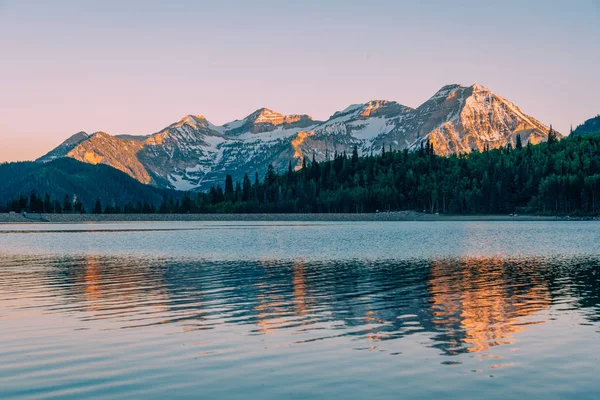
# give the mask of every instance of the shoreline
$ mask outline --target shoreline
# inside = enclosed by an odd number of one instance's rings
[[[431,222],[448,221],[484,222],[503,221],[586,221],[599,220],[599,217],[577,217],[522,215],[517,216],[501,215],[440,215],[421,213],[410,211],[381,213],[339,214],[284,214],[280,213],[266,214],[29,214],[26,218],[19,214],[0,213],[0,224],[6,224],[59,223],[104,223],[127,222],[231,222],[239,221],[258,222],[331,222],[392,221],[398,222],[407,221],[427,221]]]

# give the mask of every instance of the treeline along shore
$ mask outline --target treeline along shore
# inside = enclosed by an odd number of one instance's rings
[[[0,213],[0,224],[39,223],[72,223],[151,222],[285,222],[333,222],[402,221],[559,221],[596,220],[600,217],[541,216],[535,215],[449,215],[431,214],[408,211],[372,213],[323,213],[318,214],[288,213],[220,214],[213,213],[209,214],[72,214],[28,214],[24,216],[17,213]]]
[[[377,153],[360,157],[356,148],[351,154],[332,152],[323,163],[303,159],[300,166],[289,165],[286,171],[276,171],[270,164],[263,178],[256,173],[235,183],[229,174],[223,185],[215,185],[207,193],[165,191],[151,193],[152,197],[122,203],[101,193],[90,199],[76,193],[41,193],[34,190],[28,193],[14,193],[0,211],[37,213],[114,215],[123,214],[365,214],[404,212],[437,215],[483,215],[596,216],[600,210],[600,135],[572,136],[559,140],[552,131],[547,143],[523,145],[520,135],[516,137],[514,146],[443,157],[436,155],[434,145],[425,142],[415,151],[395,151],[384,147]]]

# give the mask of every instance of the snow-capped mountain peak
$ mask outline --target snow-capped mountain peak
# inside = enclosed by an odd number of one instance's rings
[[[365,104],[362,108],[359,115],[363,117],[388,116],[400,114],[412,110],[411,108],[400,104],[394,101],[382,100],[373,100]]]
[[[189,114],[191,115],[187,115],[180,120],[176,125],[177,126],[188,125],[196,127],[199,124],[206,125],[208,121],[207,120],[203,115],[193,115]]]
[[[259,124],[271,124],[275,126],[286,124],[291,124],[296,123],[302,120],[312,121],[312,117],[305,115],[295,114],[289,115],[285,115],[274,111],[267,108],[261,108],[250,115],[245,119],[248,123]]]
[[[476,92],[491,92],[489,89],[478,83],[476,83],[471,86],[471,88]]]
[[[300,114],[286,115],[279,113],[267,108],[260,108],[243,119],[234,121],[223,125],[220,129],[221,132],[230,136],[236,136],[245,133],[249,133],[256,134],[270,132],[280,128],[286,129],[291,128],[305,128],[315,124],[311,116]]]

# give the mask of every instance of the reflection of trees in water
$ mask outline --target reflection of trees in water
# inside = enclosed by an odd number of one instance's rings
[[[600,258],[580,258],[578,259],[565,259],[553,265],[553,273],[550,285],[551,291],[555,297],[561,301],[570,303],[570,308],[579,310],[586,319],[593,323],[600,322]]]
[[[203,262],[92,256],[46,260],[48,266],[23,275],[30,288],[44,286],[62,303],[54,312],[85,311],[84,319],[108,319],[123,327],[179,322],[184,329],[210,329],[220,325],[231,324],[251,326],[250,335],[275,332],[304,334],[289,340],[314,340],[334,336],[347,336],[373,341],[395,340],[416,333],[431,333],[435,346],[447,354],[487,351],[491,346],[515,342],[517,333],[536,320],[536,314],[549,308],[553,301],[572,301],[591,322],[600,320],[600,276],[597,259],[538,260],[533,258],[512,261],[499,258],[474,258],[392,262],[283,262],[276,260],[245,262]]]

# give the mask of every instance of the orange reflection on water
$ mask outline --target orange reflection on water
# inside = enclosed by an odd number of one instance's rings
[[[531,261],[517,269],[507,270],[507,265],[501,258],[466,258],[458,260],[437,260],[432,263],[431,276],[429,283],[435,324],[439,325],[445,332],[449,346],[448,354],[457,354],[460,346],[466,346],[466,351],[473,353],[483,352],[494,346],[502,344],[511,344],[515,342],[514,334],[524,330],[522,320],[550,307],[550,294],[547,285],[533,269],[541,267]]]
[[[161,278],[137,265],[128,265],[124,263],[118,266],[101,264],[99,257],[89,255],[84,258],[83,272],[80,278],[82,283],[74,287],[82,287],[83,303],[87,312],[103,312],[110,311],[116,314],[125,314],[136,308],[150,308],[152,313],[165,312],[169,310],[168,306],[169,300],[168,294],[161,283]]]
[[[286,306],[282,292],[274,280],[270,280],[270,269],[277,264],[271,260],[266,260],[261,263],[265,273],[262,280],[256,284],[258,292],[257,299],[258,304],[255,307],[258,331],[263,334],[269,334],[273,333],[273,329],[283,324],[284,320],[280,317],[286,313]]]
[[[301,261],[295,261],[294,264],[292,286],[293,284],[293,294],[294,306],[296,315],[300,315],[301,316],[306,315],[307,311],[306,294],[306,287],[304,267],[304,263]]]
[[[86,304],[89,306],[97,303],[97,301],[101,299],[100,278],[100,274],[99,274],[97,261],[95,257],[87,256],[85,259],[85,273],[83,278],[84,282],[84,289]],[[88,311],[95,311],[94,307],[88,307]]]
[[[305,320],[311,305],[307,295],[307,285],[305,279],[305,265],[303,261],[298,260],[294,262],[292,274],[292,296],[291,301],[286,300],[287,289],[280,286],[269,279],[269,263],[265,263],[265,276],[263,280],[257,284],[257,288],[260,294],[257,297],[258,304],[254,307],[257,312],[257,322],[258,332],[265,334],[272,334],[273,330],[282,327],[292,322],[294,326],[301,326],[306,325],[307,321]]]

